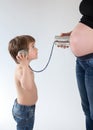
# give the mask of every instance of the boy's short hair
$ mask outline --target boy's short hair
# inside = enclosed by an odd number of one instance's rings
[[[11,56],[17,64],[18,62],[16,58],[16,57],[18,53],[18,51],[23,50],[27,50],[28,52],[28,49],[29,43],[34,42],[35,42],[35,40],[32,36],[28,35],[20,35],[22,36],[17,36],[11,40],[10,40],[8,48],[9,52]]]

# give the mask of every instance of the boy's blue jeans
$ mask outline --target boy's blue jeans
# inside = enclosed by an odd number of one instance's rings
[[[17,103],[17,100],[15,100],[12,110],[12,113],[14,118],[17,123],[17,130],[33,130],[34,123],[35,111],[35,105],[31,106],[27,106],[21,105]]]
[[[93,130],[93,58],[83,59],[77,58],[76,63],[76,72],[77,82],[80,94],[82,107],[86,118],[86,130]]]

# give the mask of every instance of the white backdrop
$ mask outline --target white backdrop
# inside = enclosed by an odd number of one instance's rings
[[[32,62],[31,65],[33,69],[39,70],[43,68],[46,64],[48,60],[55,35],[59,35],[62,32],[66,32],[72,30],[79,20],[81,16],[79,12],[79,6],[80,0],[0,0],[0,54],[1,58],[0,63],[1,67],[0,68],[0,108],[0,130],[16,130],[16,124],[12,117],[12,113],[11,111],[14,100],[16,98],[16,94],[13,76],[14,76],[15,63],[10,56],[7,49],[9,40],[17,35],[28,34],[34,36],[36,39],[36,45],[39,53],[38,60]],[[35,73],[35,80],[37,85],[39,98],[36,108],[36,117],[35,121],[34,130],[85,130],[84,121],[84,116],[81,108],[80,99],[77,86],[75,74],[75,58],[70,49],[62,49],[55,46],[53,53],[52,58],[49,65],[45,71],[41,73]]]

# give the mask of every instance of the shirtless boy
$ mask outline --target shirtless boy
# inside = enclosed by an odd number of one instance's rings
[[[26,35],[20,35],[22,36],[18,36],[12,39],[9,43],[8,49],[10,54],[16,63],[17,64],[14,77],[15,81],[15,84],[17,92],[17,97],[14,102],[13,108],[12,109],[12,113],[14,118],[17,123],[17,130],[33,130],[35,115],[35,105],[37,101],[38,97],[37,94],[37,90],[36,85],[34,81],[34,74],[30,66],[29,65],[32,60],[37,59],[37,55],[38,51],[36,47],[35,46],[35,40],[32,36]]]

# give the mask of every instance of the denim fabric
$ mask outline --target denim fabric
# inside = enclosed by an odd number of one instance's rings
[[[17,103],[17,100],[15,100],[12,110],[12,112],[14,119],[17,123],[17,130],[33,130],[34,123],[35,113],[35,105],[31,106],[27,106],[21,105]]]
[[[76,63],[76,72],[77,82],[80,94],[82,107],[86,118],[86,130],[93,130],[93,58],[85,59],[83,59],[77,58]]]

